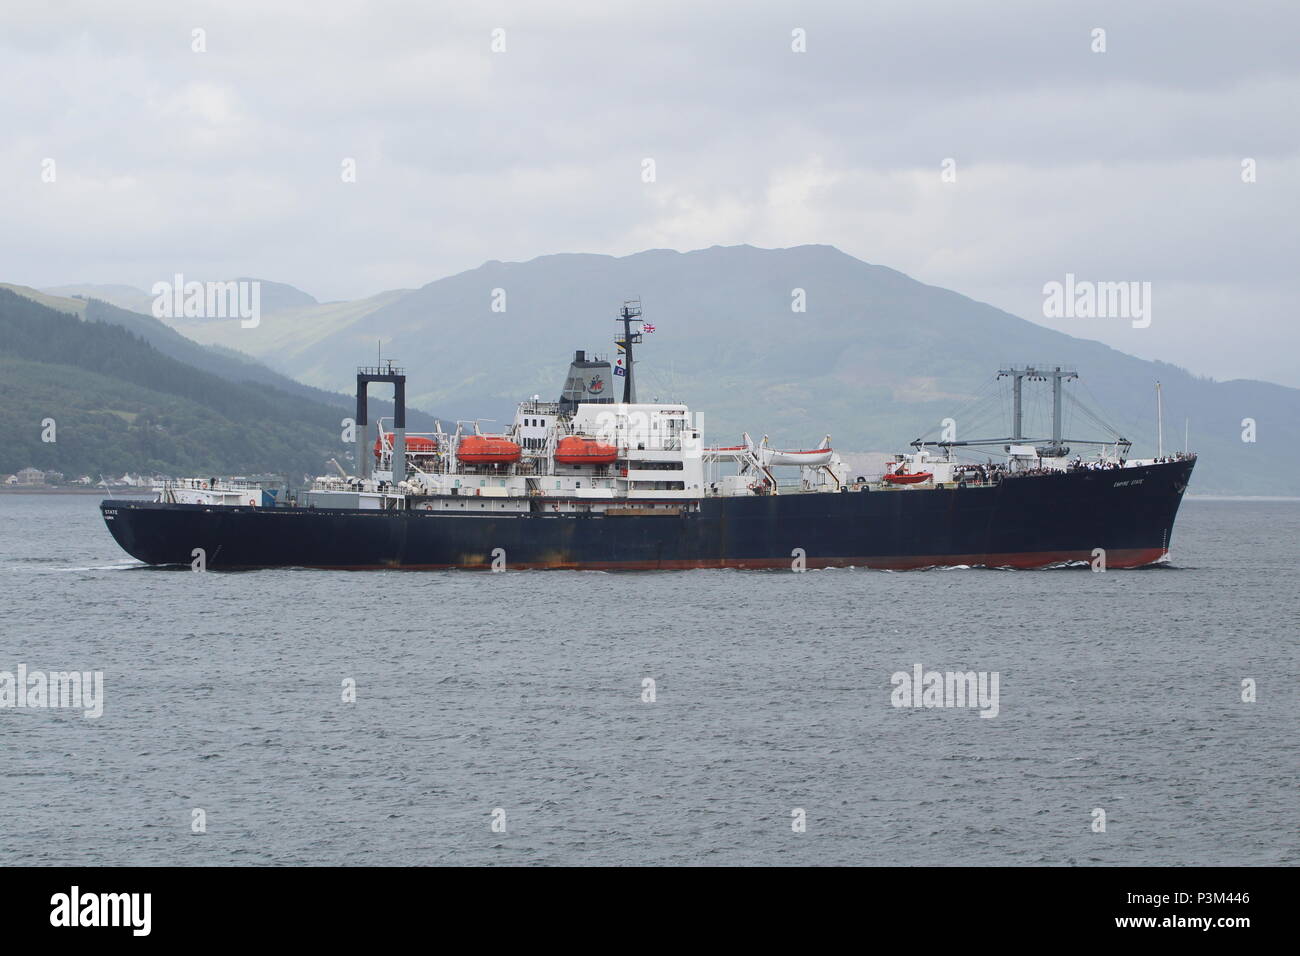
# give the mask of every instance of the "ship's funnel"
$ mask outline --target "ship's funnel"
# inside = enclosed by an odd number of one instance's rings
[[[578,404],[609,403],[614,402],[611,366],[607,359],[589,358],[584,350],[576,350],[564,383],[560,401],[562,411],[572,414]]]

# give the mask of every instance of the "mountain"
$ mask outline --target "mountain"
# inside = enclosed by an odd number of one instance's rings
[[[242,282],[257,282],[260,287],[259,294],[261,310],[268,312],[281,311],[288,309],[313,306],[319,304],[314,297],[291,285],[246,277],[238,277],[224,281]]]
[[[280,310],[264,309],[261,322],[256,329],[242,329],[238,322],[177,318],[166,320],[171,327],[196,342],[210,346],[236,348],[283,371],[292,369],[292,376],[302,382],[330,390],[354,388],[353,368],[369,360],[385,337],[372,335],[368,329],[355,333],[352,327],[370,314],[411,294],[411,290],[393,290],[360,300],[291,307]],[[316,344],[330,340],[330,348],[317,349]],[[243,332],[243,336],[234,334],[237,329]]]
[[[151,315],[155,296],[150,292],[128,285],[112,284],[87,284],[83,283],[44,288],[42,292],[53,296],[95,299],[135,312]],[[238,277],[224,282],[260,282],[260,308],[266,312],[319,305],[315,298],[292,285],[264,280],[257,280],[246,277]],[[174,277],[167,277],[167,281],[174,282]]]
[[[87,320],[120,325],[172,358],[235,383],[253,383],[266,386],[318,403],[336,407],[351,415],[355,410],[355,378],[347,378],[340,392],[306,385],[255,360],[233,348],[221,345],[205,346],[182,334],[150,314],[145,314],[95,298],[62,296],[54,289],[36,290],[21,286],[0,284],[0,289],[8,289],[58,311],[76,314]],[[408,397],[408,427],[413,430],[432,430],[435,417],[412,406]],[[377,390],[370,403],[372,417],[392,416],[393,402],[381,398]],[[130,290],[125,286],[75,286],[62,289],[118,290],[118,301],[131,300],[122,290]],[[307,294],[276,293],[275,301],[296,302]],[[293,287],[270,283],[283,291]],[[149,312],[149,296],[144,309]]]
[[[59,311],[10,289],[0,289],[0,472],[13,472],[29,465],[69,475],[117,475],[127,471],[179,475],[278,472],[297,482],[303,474],[322,474],[327,457],[344,458],[339,408],[252,381],[238,383],[170,357],[122,325]],[[55,442],[41,441],[45,420],[55,420]]]
[[[173,322],[174,327],[200,341],[237,347],[295,378],[326,389],[344,389],[360,357],[372,354],[378,341],[408,369],[411,400],[457,418],[510,418],[513,401],[534,394],[555,398],[574,348],[610,353],[615,313],[623,299],[640,295],[647,320],[659,327],[636,352],[640,399],[684,400],[702,414],[707,440],[731,442],[745,429],[757,438],[767,432],[777,446],[811,447],[828,431],[845,452],[894,451],[953,416],[959,438],[1008,435],[1009,400],[989,383],[1008,363],[1063,363],[1077,368],[1083,380],[1065,386],[1135,443],[1134,454],[1156,454],[1155,382],[1163,383],[1167,447],[1181,449],[1185,419],[1192,449],[1202,453],[1192,491],[1201,493],[1300,495],[1300,391],[1259,381],[1216,382],[1164,363],[1141,360],[1094,341],[1066,335],[885,267],[866,263],[826,245],[787,248],[717,247],[685,253],[656,249],[624,257],[563,253],[517,263],[492,262],[413,290],[398,290],[355,302],[302,307],[266,314],[257,330],[241,330],[237,322]],[[1066,437],[1105,438],[1070,404]],[[1032,389],[1027,395],[1028,423],[1037,431],[1045,427],[1044,395]],[[1257,442],[1242,441],[1244,418],[1257,422]],[[790,309],[795,288],[806,292],[806,313]],[[495,289],[505,290],[505,312],[491,311]],[[983,395],[982,414],[971,413]]]
[[[152,315],[152,304],[154,297],[146,291],[128,285],[114,284],[74,284],[45,288],[39,291],[44,295],[64,300],[84,300],[95,299],[123,309],[147,315]],[[31,296],[36,290],[15,286],[6,286],[22,293]]]

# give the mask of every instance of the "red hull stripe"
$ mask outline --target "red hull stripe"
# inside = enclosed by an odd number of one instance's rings
[[[1079,551],[1031,552],[974,555],[884,556],[821,559],[808,555],[804,566],[811,569],[853,567],[886,570],[914,570],[923,568],[965,566],[1024,569],[1036,569],[1069,562],[1092,562],[1091,550]],[[792,560],[787,558],[757,559],[691,559],[681,560],[565,563],[562,559],[551,563],[506,563],[510,570],[638,570],[735,569],[791,569]],[[1169,552],[1161,548],[1111,550],[1106,552],[1106,567],[1110,569],[1142,567],[1158,561]],[[409,570],[489,569],[491,565],[489,558],[477,562],[454,565],[402,565],[316,566],[339,570],[370,570],[378,568]]]

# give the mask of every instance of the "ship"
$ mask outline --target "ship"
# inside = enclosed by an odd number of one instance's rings
[[[1189,452],[1130,458],[1132,443],[1119,432],[1086,440],[1063,435],[1062,390],[1079,375],[1062,365],[1014,365],[997,371],[1013,393],[1010,434],[986,439],[915,439],[876,475],[852,475],[827,435],[811,448],[779,449],[744,432],[736,444],[707,445],[697,418],[685,403],[636,400],[634,350],[653,329],[635,299],[620,308],[613,358],[576,351],[557,400],[522,400],[509,427],[487,434],[476,421],[417,435],[406,430],[406,372],[391,361],[356,370],[355,475],[340,466],[295,491],[223,477],[164,480],[152,501],[109,499],[100,504],[108,530],[126,552],[147,565],[218,569],[565,569],[619,571],[719,568],[804,570],[847,567],[894,570],[952,567],[1031,569],[1064,566],[1132,568],[1167,562],[1175,519],[1197,459]],[[1022,410],[1026,384],[1050,384],[1053,402],[1050,434],[1028,435]],[[393,386],[393,417],[377,419],[371,445],[367,392],[375,384]],[[1075,445],[1089,445],[1090,454],[1070,453]]]

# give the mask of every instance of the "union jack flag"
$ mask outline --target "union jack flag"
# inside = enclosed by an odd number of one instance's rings
[[[652,324],[648,323],[643,323],[642,331],[646,333],[653,333],[656,331],[656,327]]]

